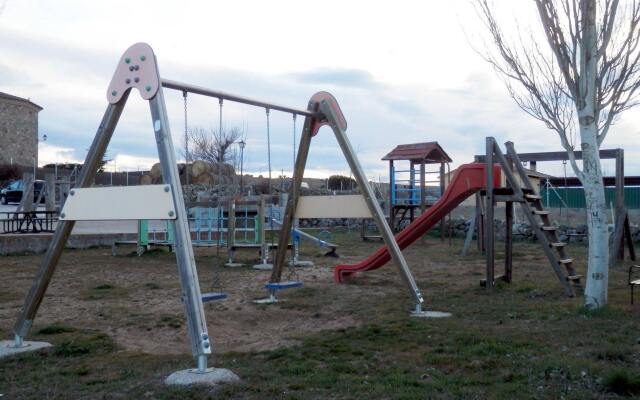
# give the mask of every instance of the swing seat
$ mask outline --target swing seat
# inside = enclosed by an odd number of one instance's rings
[[[287,289],[298,288],[303,286],[303,282],[299,281],[283,281],[285,282],[267,283],[265,286],[266,289],[274,291]]]
[[[210,292],[212,293],[203,293],[201,297],[203,302],[205,302],[216,301],[225,299],[228,297],[226,293],[214,292]]]

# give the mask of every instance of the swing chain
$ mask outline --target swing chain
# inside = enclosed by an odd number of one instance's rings
[[[183,91],[184,118],[184,140],[185,162],[185,184],[188,185],[189,183],[189,158],[190,160],[189,153],[189,148],[188,125],[188,110],[187,91]]]

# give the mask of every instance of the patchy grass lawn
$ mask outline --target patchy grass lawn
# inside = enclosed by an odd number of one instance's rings
[[[254,306],[249,300],[264,294],[261,287],[269,274],[248,269],[215,269],[226,256],[213,250],[197,250],[202,285],[221,284],[234,300],[207,305],[207,318],[216,352],[212,364],[231,369],[243,379],[241,384],[219,388],[168,388],[162,380],[173,371],[192,367],[181,308],[173,255],[156,253],[149,257],[111,257],[105,249],[67,252],[29,339],[50,341],[55,347],[31,354],[0,361],[0,394],[6,399],[93,399],[97,398],[168,399],[359,399],[488,398],[495,399],[592,399],[640,396],[640,306],[629,306],[624,266],[611,270],[610,307],[591,313],[581,308],[581,298],[567,299],[539,248],[532,243],[516,243],[513,284],[500,284],[490,292],[478,287],[485,268],[480,254],[458,257],[463,242],[454,239],[452,248],[433,237],[406,250],[407,258],[428,303],[426,308],[454,313],[450,319],[417,319],[409,317],[412,301],[392,265],[356,277],[348,286],[331,283],[332,265],[362,259],[380,244],[360,242],[356,234],[336,233],[331,240],[340,244],[341,260],[322,258],[320,250],[305,246],[302,252],[318,264],[314,268],[294,271],[305,283],[305,288],[281,294],[287,300],[275,306]],[[17,285],[0,287],[6,294],[0,298],[0,336],[10,338],[13,320],[32,277],[39,256],[5,257],[7,274],[17,274]],[[568,250],[578,261],[576,267],[584,273],[585,247],[573,244]],[[256,255],[245,254],[248,264]]]

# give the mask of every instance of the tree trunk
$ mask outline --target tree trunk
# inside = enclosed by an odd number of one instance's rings
[[[603,307],[607,302],[609,245],[609,238],[607,224],[605,193],[597,144],[593,134],[593,141],[586,142],[584,136],[582,145],[583,157],[583,177],[582,182],[584,189],[586,205],[588,231],[589,235],[588,266],[584,296],[584,306],[591,309]]]
[[[580,22],[582,30],[580,61],[580,75],[578,79],[578,95],[576,99],[576,104],[583,157],[583,166],[582,173],[578,174],[583,184],[585,195],[589,238],[588,265],[584,298],[584,304],[586,308],[599,308],[605,306],[607,302],[609,247],[609,241],[606,220],[606,203],[599,152],[597,118],[598,113],[597,104],[597,43],[596,20],[596,0],[584,0],[580,2],[582,18]]]

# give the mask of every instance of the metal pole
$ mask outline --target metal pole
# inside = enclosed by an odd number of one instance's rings
[[[193,250],[185,205],[176,162],[174,148],[162,89],[160,88],[157,93],[149,102],[160,161],[164,183],[171,186],[176,212],[176,219],[170,222],[175,234],[175,250],[186,313],[188,330],[190,336],[193,354],[198,363],[198,371],[203,373],[206,368],[206,356],[212,352],[208,334]]]
[[[47,251],[41,263],[35,280],[27,296],[22,310],[14,326],[14,334],[20,339],[28,334],[48,286],[54,273],[66,242],[74,226],[75,221],[59,221]],[[127,91],[118,103],[108,105],[83,165],[80,181],[78,186],[83,188],[91,185],[103,156],[128,98],[129,92]]]
[[[214,90],[194,85],[174,81],[165,79],[162,79],[161,83],[163,87],[170,89],[178,90],[231,101],[251,105],[275,110],[288,113],[302,115],[308,117],[313,117],[320,118],[323,116],[307,110],[298,109],[269,102],[245,97],[228,93],[222,91]]]
[[[322,100],[320,104],[320,110],[326,117],[330,123],[339,144],[352,171],[357,182],[363,193],[365,200],[374,220],[375,220],[391,256],[398,268],[400,273],[411,292],[417,304],[422,304],[424,300],[398,244],[389,225],[385,219],[384,214],[379,204],[376,200],[372,189],[352,147],[345,132],[338,123],[338,118],[335,111],[326,100]]]

